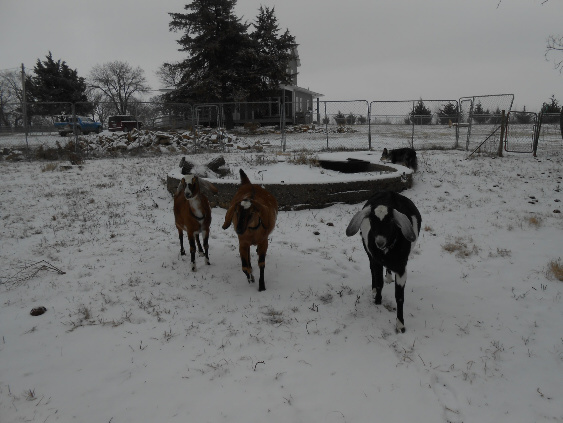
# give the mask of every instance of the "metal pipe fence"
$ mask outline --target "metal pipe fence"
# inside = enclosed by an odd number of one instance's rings
[[[548,115],[511,111],[514,94],[500,94],[440,100],[372,101],[363,100],[341,101],[316,101],[309,110],[302,110],[303,105],[274,98],[270,101],[203,104],[151,102],[134,102],[128,106],[130,125],[116,132],[108,129],[108,118],[115,114],[115,105],[105,102],[71,103],[26,103],[24,108],[21,103],[3,104],[3,118],[0,122],[0,152],[7,148],[29,150],[36,148],[73,148],[87,155],[101,150],[100,144],[111,145],[112,151],[119,150],[151,148],[155,151],[231,151],[228,149],[267,149],[278,151],[380,150],[384,148],[411,147],[415,149],[456,149],[494,153],[499,145],[501,112],[505,111],[508,117],[508,128],[503,142],[506,151],[529,152],[536,149],[553,151],[563,149],[559,115]],[[77,123],[77,118],[95,120],[101,123],[101,134],[92,136],[92,131]],[[240,139],[246,139],[244,146],[239,143]],[[133,129],[137,130],[133,135],[127,132]]]

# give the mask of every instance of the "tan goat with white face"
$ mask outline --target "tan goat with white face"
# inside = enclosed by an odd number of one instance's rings
[[[211,222],[211,210],[208,199],[201,191],[200,186],[200,182],[205,184],[211,191],[216,193],[217,189],[213,184],[202,180],[196,175],[186,175],[181,181],[174,197],[174,209],[175,223],[178,231],[181,249],[181,255],[185,255],[183,240],[183,232],[187,231],[190,247],[190,251],[192,270],[196,270],[195,258],[196,244],[200,255],[205,256],[205,261],[209,266],[208,246],[209,230]],[[203,240],[203,249],[202,247],[199,236],[201,233]]]

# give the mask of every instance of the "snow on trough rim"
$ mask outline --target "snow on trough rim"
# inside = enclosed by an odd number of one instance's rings
[[[0,163],[0,266],[0,422],[25,421],[177,422],[191,421],[313,421],[336,422],[387,421],[452,422],[490,421],[501,422],[563,421],[563,340],[561,331],[563,284],[548,271],[549,264],[561,259],[563,248],[563,219],[561,215],[562,153],[546,156],[513,155],[500,159],[480,157],[465,161],[461,151],[421,151],[413,188],[404,192],[420,209],[424,223],[411,257],[405,295],[406,334],[394,334],[394,294],[392,286],[383,288],[383,305],[373,305],[368,261],[358,236],[345,238],[345,227],[363,204],[333,206],[326,209],[280,212],[266,259],[268,290],[260,294],[241,272],[235,232],[221,229],[225,210],[214,208],[210,239],[210,265],[191,272],[188,258],[180,256],[172,209],[172,200],[163,182],[167,172],[178,164],[181,156],[88,161],[81,169],[40,171],[41,163]],[[229,155],[232,165],[253,172],[253,164]],[[45,305],[47,313],[31,317],[30,309]],[[252,249],[253,267],[257,270],[257,256]]]

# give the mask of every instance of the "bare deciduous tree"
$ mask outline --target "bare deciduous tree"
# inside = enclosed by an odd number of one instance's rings
[[[148,93],[150,90],[144,75],[144,71],[139,67],[133,68],[127,62],[115,61],[92,67],[90,74],[89,81],[92,88],[100,90],[110,102],[114,105],[115,109],[118,114],[127,114],[129,102],[134,99],[134,95]]]
[[[550,56],[557,55],[557,58],[553,59],[556,69],[563,73],[563,57],[561,56],[563,53],[563,36],[558,36],[550,35],[548,38],[545,56],[548,61]]]
[[[180,82],[183,74],[182,70],[175,64],[165,63],[159,67],[159,69],[155,73],[160,82],[162,83],[165,88],[176,88]]]
[[[18,71],[14,70],[15,71],[4,71],[0,72],[0,126],[10,127],[19,125],[22,121],[22,91],[21,76]]]

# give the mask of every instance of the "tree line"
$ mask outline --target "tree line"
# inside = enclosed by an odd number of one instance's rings
[[[184,7],[184,13],[169,13],[171,18],[169,29],[180,34],[178,50],[186,53],[185,59],[175,63],[165,63],[160,66],[156,74],[161,83],[170,89],[164,94],[153,96],[150,101],[169,103],[226,103],[261,100],[280,97],[280,85],[290,85],[294,76],[288,73],[289,63],[296,58],[296,40],[287,29],[282,31],[278,23],[274,8],[261,6],[254,21],[250,23],[243,21],[234,14],[235,0],[195,0]],[[26,103],[31,103],[28,115],[55,115],[70,111],[61,109],[61,103],[72,103],[76,114],[86,114],[103,121],[108,114],[129,114],[138,104],[141,98],[152,92],[142,69],[121,61],[114,61],[94,66],[87,77],[81,76],[62,59],[55,59],[50,51],[43,60],[38,59],[31,73],[24,78]],[[23,94],[21,76],[18,71],[0,72],[0,126],[21,126]]]
[[[194,0],[184,7],[184,13],[170,13],[169,30],[179,34],[179,50],[187,54],[183,60],[173,63],[162,63],[156,74],[162,84],[170,88],[169,92],[151,97],[150,101],[167,104],[186,103],[227,103],[225,112],[227,128],[233,124],[229,103],[280,98],[280,85],[291,85],[294,75],[288,73],[290,61],[296,59],[296,40],[287,29],[281,30],[273,8],[261,6],[253,23],[244,22],[234,14],[235,0]],[[72,103],[76,114],[87,114],[102,122],[111,114],[130,114],[133,107],[137,109],[140,99],[152,91],[142,69],[121,61],[114,61],[94,66],[86,78],[81,76],[62,59],[55,59],[49,51],[44,60],[38,59],[31,73],[25,77],[26,102],[32,103],[27,116],[70,113],[70,110],[61,110],[61,103]],[[22,104],[23,96],[21,77],[17,71],[0,72],[0,127],[23,126]],[[421,99],[406,121],[418,124],[431,124],[432,112]],[[473,116],[477,123],[493,122],[501,111],[484,109],[480,103],[474,105]],[[443,124],[458,118],[455,104],[446,104],[437,113],[439,123]],[[553,95],[540,109],[545,113],[560,113],[562,109]],[[557,51],[562,43],[559,38],[549,39],[548,52]],[[523,113],[518,119],[528,119]],[[344,121],[353,119],[349,115]]]

